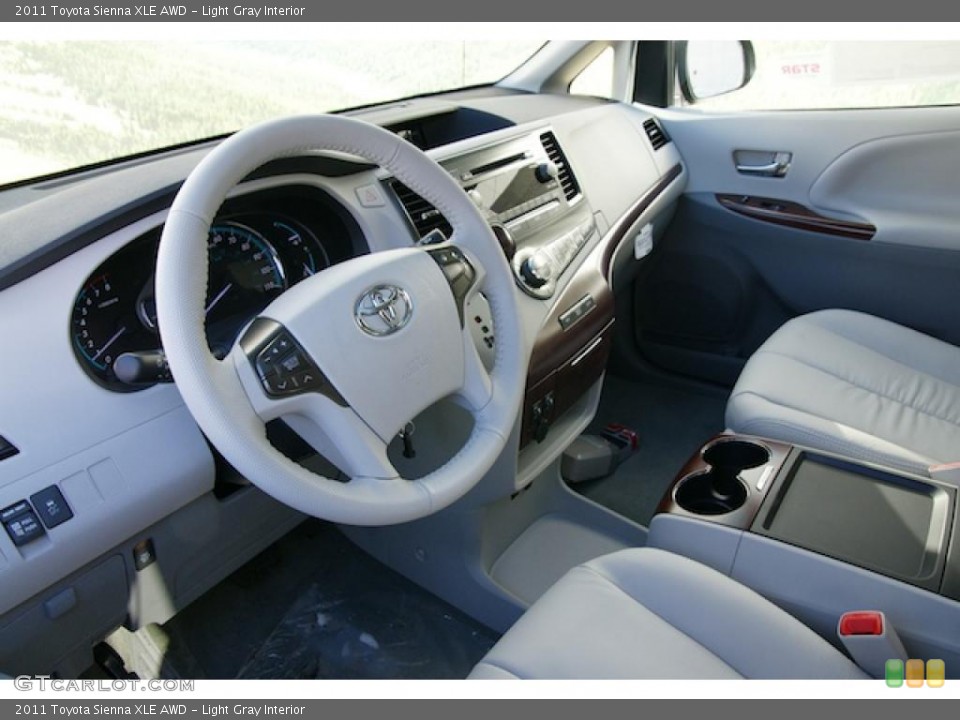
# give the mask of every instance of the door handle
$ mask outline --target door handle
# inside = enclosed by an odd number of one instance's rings
[[[739,150],[734,153],[735,165],[736,169],[740,174],[765,177],[785,177],[792,161],[792,152],[773,152],[743,151]]]
[[[743,174],[770,176],[775,176],[782,175],[785,167],[781,162],[774,162],[764,165],[752,165],[738,164],[736,167],[737,171]]]

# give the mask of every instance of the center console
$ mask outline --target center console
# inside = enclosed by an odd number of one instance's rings
[[[584,196],[573,167],[553,130],[545,128],[443,160],[441,164],[460,184],[493,229],[510,264],[518,287],[528,295],[550,305],[533,348],[524,405],[520,447],[543,441],[554,423],[577,403],[603,374],[612,342],[613,298],[603,267],[603,253],[596,250],[599,233],[594,214]],[[449,226],[432,206],[395,180],[392,185],[417,232],[423,239],[431,232],[449,233]]]
[[[634,238],[644,227],[652,239],[663,215],[670,213],[682,188],[680,159],[672,145],[649,147],[647,130],[641,137],[631,125],[627,137],[640,142],[629,154],[629,165],[638,188],[647,188],[641,196],[617,208],[612,225],[601,204],[592,208],[585,187],[601,185],[610,178],[611,159],[598,166],[583,149],[583,128],[578,128],[579,143],[560,128],[545,126],[441,159],[440,164],[460,184],[492,229],[503,250],[519,289],[542,304],[543,315],[531,352],[523,408],[516,490],[525,487],[588,423],[599,397],[599,387],[613,344],[614,298],[611,286],[612,269],[640,261]],[[436,207],[395,178],[390,186],[422,244],[443,241],[453,229]],[[486,350],[494,351],[495,329],[486,313],[472,313]],[[627,199],[633,192],[619,188]]]
[[[829,639],[834,639],[838,616],[849,610],[883,610],[898,631],[912,657],[939,658],[960,671],[960,545],[960,533],[954,528],[959,511],[957,486],[809,449],[755,437],[722,435],[710,440],[690,459],[665,494],[650,527],[649,544],[695,558],[743,582],[780,605]]]

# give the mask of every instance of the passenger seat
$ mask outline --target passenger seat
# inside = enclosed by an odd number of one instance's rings
[[[960,461],[960,348],[871,315],[845,310],[826,310],[800,316],[784,324],[755,352],[746,365],[729,399],[726,412],[726,426],[739,433],[770,437],[926,475],[929,465]]]

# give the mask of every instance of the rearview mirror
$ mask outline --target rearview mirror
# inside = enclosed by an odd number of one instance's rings
[[[677,42],[678,77],[681,91],[685,99],[690,103],[731,92],[741,88],[751,79],[755,68],[755,60],[752,44],[748,41],[706,41],[697,40]]]

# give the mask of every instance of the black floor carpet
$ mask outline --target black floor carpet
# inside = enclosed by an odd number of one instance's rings
[[[496,634],[360,551],[330,524],[307,521],[176,616],[164,629],[171,640],[166,658],[182,677],[297,679],[301,678],[374,679],[437,679],[464,678],[497,639]]]
[[[635,382],[607,375],[597,415],[587,432],[598,433],[608,423],[620,423],[637,431],[640,438],[640,448],[609,477],[573,485],[574,489],[594,501],[643,525],[648,525],[664,492],[689,457],[708,439],[724,429],[724,411],[727,396],[723,392],[664,383]]]

